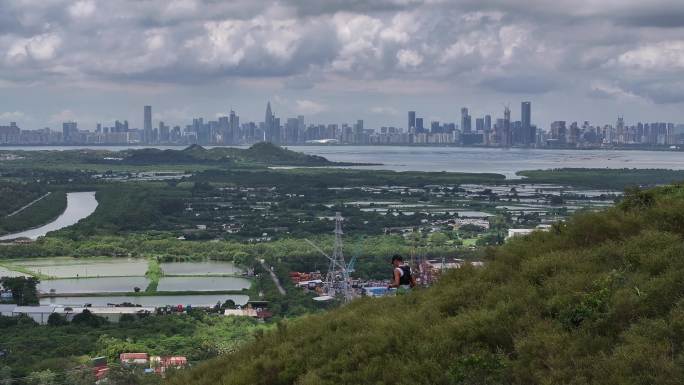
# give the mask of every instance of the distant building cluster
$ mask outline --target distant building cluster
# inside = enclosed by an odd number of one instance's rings
[[[108,127],[98,123],[94,130],[79,129],[77,122],[63,122],[61,131],[55,131],[48,128],[37,130],[22,130],[13,122],[6,126],[0,126],[0,145],[68,145],[77,144],[128,145],[132,144],[155,145],[247,145],[264,141],[280,145],[317,144],[386,145],[447,145],[504,147],[593,148],[620,146],[676,146],[684,143],[684,125],[661,122],[625,124],[623,117],[619,117],[615,125],[593,125],[585,120],[581,125],[576,122],[554,121],[545,131],[532,124],[532,103],[524,100],[521,104],[520,120],[511,121],[511,109],[505,106],[501,117],[495,118],[488,114],[480,117],[472,117],[467,106],[460,109],[460,122],[426,121],[414,111],[409,111],[406,128],[384,126],[377,129],[364,127],[364,120],[359,120],[351,124],[305,124],[304,116],[291,117],[283,121],[277,117],[268,102],[263,122],[240,122],[240,117],[232,110],[229,115],[206,121],[202,118],[195,118],[185,127],[168,125],[161,121],[154,125],[151,106],[143,106],[143,128],[131,128],[127,120],[119,121]]]

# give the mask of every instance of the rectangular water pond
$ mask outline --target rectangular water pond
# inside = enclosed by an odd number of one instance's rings
[[[160,264],[163,273],[167,275],[221,275],[240,274],[241,270],[234,265],[233,263],[225,261],[200,261],[198,262],[192,261],[190,262],[165,262]]]
[[[217,291],[240,290],[245,289],[250,287],[251,282],[247,279],[235,277],[205,277],[200,276],[196,277],[162,277],[159,281],[157,291]]]
[[[149,296],[117,296],[95,297],[61,297],[43,298],[39,301],[41,305],[59,305],[82,306],[89,303],[93,306],[107,306],[111,304],[132,303],[137,305],[146,306],[162,307],[168,305],[175,306],[180,304],[185,306],[190,305],[196,307],[214,306],[218,302],[224,303],[226,300],[231,299],[238,305],[245,305],[250,298],[246,295],[211,295],[191,295]]]
[[[78,293],[127,292],[133,292],[135,287],[139,287],[141,291],[145,290],[149,282],[147,278],[143,277],[103,277],[101,278],[73,278],[41,281],[38,286],[38,290],[43,293],[51,293],[54,288],[54,293]]]
[[[26,261],[12,261],[12,263],[25,268],[35,273],[57,278],[96,277],[113,277],[144,276],[148,266],[147,260],[141,259],[115,258],[109,259],[96,259],[56,258],[54,259],[42,259]]]

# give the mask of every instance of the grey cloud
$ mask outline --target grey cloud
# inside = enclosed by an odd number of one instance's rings
[[[337,12],[367,13],[386,12],[394,12],[413,8],[426,2],[422,0],[374,0],[370,1],[364,0],[329,0],[325,1],[313,0],[286,0],[284,3],[296,9],[298,14],[302,16],[312,16],[329,14],[333,14]]]
[[[460,1],[372,0],[285,0],[277,2],[250,0],[146,0],[96,1],[94,14],[80,18],[68,11],[74,0],[45,0],[38,2],[5,0],[0,15],[0,81],[29,85],[53,85],[114,83],[147,85],[156,83],[201,89],[212,84],[244,78],[267,78],[293,92],[316,92],[318,84],[341,93],[373,81],[397,85],[410,83],[456,85],[489,94],[542,94],[561,89],[595,97],[616,98],[610,89],[593,89],[586,79],[602,81],[657,103],[678,103],[682,101],[681,72],[658,56],[648,72],[648,79],[635,78],[629,69],[615,64],[626,53],[663,41],[684,41],[678,27],[684,27],[684,4],[679,0],[625,0],[618,2],[582,0],[464,0]],[[46,34],[58,36],[60,44],[54,51],[36,49],[33,56],[20,51],[27,41]],[[427,95],[441,91],[427,85],[420,91]],[[395,88],[380,89],[390,95]],[[669,50],[670,54],[678,48],[674,44]],[[12,48],[20,54],[10,55]]]
[[[640,14],[632,14],[623,16],[618,19],[619,23],[629,26],[644,27],[669,28],[680,28],[684,27],[684,9],[675,10],[671,9],[663,9],[656,12],[650,11]]]
[[[624,87],[626,88],[635,94],[642,96],[658,104],[669,104],[684,103],[684,81],[672,79],[671,81],[657,81],[645,83],[628,84]]]
[[[479,83],[481,85],[499,92],[507,93],[528,94],[536,94],[545,93],[560,88],[560,83],[552,78],[545,78],[539,75],[505,75],[486,78]]]

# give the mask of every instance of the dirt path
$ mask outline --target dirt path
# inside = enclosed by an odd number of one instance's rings
[[[52,193],[48,192],[42,196],[23,206],[17,210],[7,215],[6,217],[11,217],[19,213],[33,205],[46,197]]]

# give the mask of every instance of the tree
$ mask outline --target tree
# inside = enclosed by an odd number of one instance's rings
[[[12,371],[10,367],[8,366],[1,366],[0,369],[0,385],[11,385],[12,381]]]
[[[56,373],[48,369],[45,370],[33,372],[28,375],[26,382],[30,385],[56,385]]]
[[[446,234],[439,232],[435,232],[437,233],[432,233],[429,238],[430,239],[430,243],[435,246],[441,246],[445,244],[448,240],[448,236]]]
[[[222,306],[224,308],[231,309],[235,309],[236,305],[234,301],[230,299],[227,299]]]
[[[83,312],[74,316],[72,322],[74,324],[95,327],[100,326],[108,322],[104,318],[97,316],[91,313],[88,309],[84,309]]]
[[[111,385],[153,385],[160,384],[162,380],[160,376],[152,375],[147,375],[137,368],[133,369],[119,368],[115,367],[110,369],[107,375],[107,383]]]
[[[484,227],[472,224],[465,224],[460,227],[459,230],[466,232],[477,233],[481,233],[485,231],[486,230]]]
[[[40,281],[34,277],[2,277],[0,280],[0,284],[6,289],[11,291],[13,298],[17,305],[23,306],[30,305],[37,305],[39,302],[37,294],[37,285]]]
[[[66,378],[68,384],[73,385],[91,385],[95,384],[97,380],[93,372],[93,368],[85,366],[82,370],[78,370],[72,371],[67,373]]]
[[[69,324],[66,318],[66,317],[61,314],[57,313],[51,313],[47,321],[48,326],[61,326]]]

